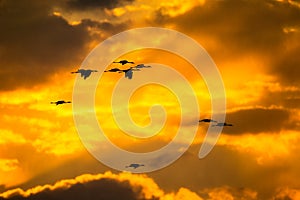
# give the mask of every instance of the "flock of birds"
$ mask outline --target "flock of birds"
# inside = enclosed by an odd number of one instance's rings
[[[105,72],[125,73],[125,78],[132,79],[133,77],[133,71],[139,71],[143,68],[151,68],[151,66],[147,66],[143,64],[138,64],[138,65],[126,69],[114,68],[104,71]],[[206,118],[204,119],[199,120],[199,123],[215,123],[211,126],[223,126],[221,127],[228,126],[233,126],[233,124],[231,124],[224,122],[219,122],[215,120]],[[87,79],[92,73],[93,72],[98,72],[97,70],[85,69],[78,69],[78,70],[74,72],[70,72],[73,73],[71,74],[78,73],[85,79]],[[128,168],[132,168],[135,169],[146,165],[142,164],[133,163],[124,167]],[[54,102],[49,102],[52,104],[58,105],[71,103],[71,101],[59,100]],[[114,63],[118,63],[122,65],[122,66],[126,64],[135,64],[134,62],[125,60],[121,60],[117,62],[112,62]]]
[[[132,79],[133,77],[133,71],[141,71],[142,68],[151,68],[151,66],[147,66],[143,64],[138,64],[138,65],[126,69],[114,68],[104,71],[105,72],[110,72],[125,73],[125,78]],[[84,80],[88,78],[92,73],[93,72],[98,72],[97,70],[87,69],[79,69],[76,71],[70,73],[72,74],[79,73]],[[118,63],[122,65],[122,66],[126,64],[135,64],[134,62],[126,60],[121,60],[117,62],[112,62],[114,63]],[[71,101],[59,100],[60,101],[52,102],[50,103],[52,104],[59,105],[64,104],[71,103]]]

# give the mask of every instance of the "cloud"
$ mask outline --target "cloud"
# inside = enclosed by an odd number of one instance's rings
[[[6,188],[11,187],[17,184],[20,184],[43,172],[53,168],[60,163],[65,162],[71,157],[69,156],[58,156],[37,151],[37,149],[32,146],[29,139],[29,141],[23,144],[18,143],[0,144],[0,160],[2,160],[1,165],[2,171],[0,167],[0,185],[3,184]]]
[[[19,161],[16,159],[1,159],[0,157],[0,170],[4,171],[5,172],[12,171],[18,168]]]
[[[285,35],[282,28],[286,25],[292,25],[300,23],[300,19],[296,17],[299,15],[299,9],[286,4],[278,3],[274,1],[246,1],[230,0],[228,1],[207,1],[204,5],[195,7],[187,13],[173,18],[160,14],[160,21],[163,23],[174,23],[179,29],[183,29],[187,32],[197,32],[201,34],[211,35],[222,44],[230,51],[234,49],[238,51],[261,50],[265,50],[281,44]],[[273,23],[275,19],[278,23]]]
[[[152,179],[144,175],[135,175],[127,173],[113,174],[110,172],[105,172],[107,173],[93,175],[89,174],[85,174],[72,179],[67,179],[59,181],[52,185],[47,184],[29,189],[25,191],[19,188],[13,189],[0,194],[0,199],[43,199],[45,200],[54,198],[57,199],[112,199],[112,200],[119,199],[129,200],[136,199],[142,200],[151,199],[161,199],[190,200],[188,199],[203,200],[198,195],[185,188],[181,188],[177,193],[173,193],[165,194]]]
[[[183,200],[187,199],[196,200],[203,200],[203,198],[202,198],[194,192],[192,192],[188,189],[184,188],[180,188],[177,193],[173,193],[167,194],[161,197],[160,196],[160,200]]]
[[[295,87],[287,90],[274,90],[276,91],[269,90],[267,89],[263,90],[261,97],[256,102],[263,106],[278,106],[286,108],[292,110],[296,110],[300,109],[300,88]]]
[[[124,4],[125,1],[127,3],[135,1],[133,0],[128,0],[124,1],[118,0],[67,0],[67,5],[71,8],[79,10],[95,9],[104,8],[110,8],[108,9],[114,8],[123,4]]]
[[[236,188],[225,186],[221,187],[220,187],[205,189],[200,192],[200,194],[202,194],[205,196],[207,196],[207,199],[212,200],[219,200],[223,199],[234,200],[254,200],[258,199],[257,196],[257,192],[253,190],[246,188]]]
[[[277,58],[272,59],[271,64],[271,73],[273,73],[279,76],[280,80],[287,85],[295,85],[295,86],[299,85],[300,81],[299,80],[298,74],[300,74],[300,59],[298,55],[300,51],[300,46],[298,42],[300,39],[300,32],[296,32],[298,33],[291,33],[287,34],[288,40],[286,43],[280,50],[281,51]]]
[[[296,200],[300,199],[300,190],[286,187],[285,188],[281,188],[277,189],[276,194],[272,200]]]
[[[173,17],[184,14],[185,13],[192,9],[192,8],[200,5],[201,7],[205,2],[205,0],[193,0],[186,2],[188,1],[179,0],[176,0],[172,1],[163,1],[160,3],[159,12],[160,12],[162,16],[166,16]]]
[[[209,199],[208,193],[214,189],[223,186],[231,188],[226,192],[235,197],[245,196],[244,192],[249,190],[253,192],[257,192],[259,199],[268,199],[272,196],[275,189],[279,186],[297,187],[299,174],[299,159],[297,142],[299,137],[296,132],[293,137],[285,136],[288,134],[284,133],[278,138],[273,135],[275,139],[266,143],[264,137],[254,138],[244,137],[244,135],[232,136],[222,145],[217,145],[211,153],[204,159],[199,160],[197,156],[199,149],[199,145],[193,145],[184,155],[171,165],[163,169],[142,176],[152,178],[144,179],[139,176],[132,176],[123,179],[129,179],[133,181],[129,185],[135,184],[143,187],[143,191],[148,194],[147,199],[151,199],[153,193],[155,197],[162,196],[161,189],[165,198],[173,199],[179,192],[181,187],[189,190],[191,194],[186,194],[186,196],[195,194],[204,199]],[[17,149],[13,147],[17,152],[26,151],[28,155],[19,154],[20,165],[26,169],[30,165],[29,169],[32,176],[24,182],[18,187],[23,188],[33,188],[37,185],[43,185],[48,183],[52,183],[58,180],[74,177],[79,174],[103,172],[110,169],[105,166],[88,154],[84,154],[71,160],[65,157],[61,157],[61,162],[59,166],[53,167],[53,163],[60,157],[52,157],[44,154],[37,155],[34,151],[22,148]],[[255,155],[246,150],[251,148],[255,151],[257,146],[259,152]],[[288,150],[288,156],[280,156],[282,150]],[[263,164],[257,162],[256,157],[264,157]],[[231,147],[232,142],[240,142],[236,149]],[[274,153],[274,159],[268,160],[268,156]],[[154,185],[149,181],[154,181],[160,187]],[[52,165],[47,168],[39,165]],[[245,147],[246,151],[239,149]],[[295,149],[290,147],[295,145]],[[16,176],[14,180],[19,180]],[[262,143],[258,142],[264,139]],[[247,141],[249,140],[253,141],[253,143]],[[259,182],[256,180],[259,176]]]
[[[245,82],[235,90],[236,94],[232,95],[235,99],[229,101],[234,101],[241,102],[240,99],[246,99],[248,104],[257,105],[268,107],[272,106],[283,107],[289,109],[300,109],[300,88],[297,86],[286,85],[278,80],[279,79],[273,76],[271,77],[267,77],[255,78],[247,82]],[[229,92],[230,93],[234,92],[231,89]],[[246,93],[242,96],[241,94]]]
[[[108,36],[115,34],[121,31],[122,30],[126,30],[126,29],[130,23],[129,21],[124,22],[120,23],[114,23],[114,24],[104,20],[105,21],[98,21],[90,19],[82,19],[81,21],[81,25],[87,27],[94,28],[94,29],[102,32],[108,34]]]
[[[225,127],[223,130],[224,133],[229,134],[258,133],[263,132],[277,132],[279,131],[288,125],[289,118],[290,114],[288,110],[283,109],[279,108],[249,108],[227,113],[226,117],[226,121],[235,125],[231,127]]]
[[[300,59],[297,55],[300,49],[299,41],[300,37],[299,26],[300,28],[300,16],[299,3],[292,1],[260,1],[256,0],[252,1],[243,1],[235,0],[219,1],[215,0],[206,2],[201,6],[197,6],[181,15],[173,17],[162,9],[156,9],[154,16],[154,24],[162,26],[170,26],[194,37],[207,49],[217,63],[224,64],[224,61],[233,64],[238,59],[245,57],[249,60],[256,60],[263,67],[260,72],[264,71],[276,76],[287,85],[291,84],[295,85],[299,83],[298,75],[299,71]],[[238,70],[243,71],[245,66],[241,66]]]
[[[6,144],[9,143],[17,143],[21,144],[26,143],[26,139],[21,135],[17,134],[10,130],[4,129],[0,129],[1,135],[0,141],[0,145]]]
[[[186,188],[181,187],[176,191],[170,192],[166,192],[159,187],[154,181],[154,180],[145,175],[137,175],[126,173],[114,174],[110,172],[106,172],[103,174],[85,174],[78,176],[73,179],[67,179],[61,180],[52,185],[48,184],[44,185],[40,185],[26,190],[19,188],[9,190],[0,194],[0,200],[11,199],[11,200],[18,199],[20,200],[25,199],[29,200],[34,199],[75,199],[96,199],[113,200],[117,199],[132,200],[192,200],[222,200],[226,199],[231,200],[256,200],[262,198],[255,190],[249,188],[224,186],[209,188],[199,190],[198,194]],[[299,199],[299,190],[288,188],[278,188],[268,199],[280,200],[287,199]]]
[[[67,69],[72,65],[77,64],[80,59],[83,52],[86,52],[86,45],[92,39],[86,27],[81,25],[71,26],[61,16],[51,15],[51,7],[45,3],[41,3],[34,1],[28,0],[17,4],[11,1],[3,1],[1,8],[0,6],[1,13],[0,17],[1,23],[1,31],[0,36],[1,40],[0,53],[0,58],[1,71],[0,75],[1,83],[0,90],[8,90],[15,89],[19,87],[29,86],[46,81],[50,74],[56,73],[63,68]]]
[[[18,109],[18,106],[11,105],[3,108],[4,114],[0,116],[0,120],[4,129],[1,129],[0,145],[10,145],[14,144],[23,145],[27,144],[32,146],[39,152],[44,152],[48,154],[53,154],[61,156],[63,155],[77,153],[82,151],[83,147],[77,134],[72,120],[71,115],[63,116],[56,112],[57,108],[52,106],[48,101],[46,105],[41,105],[45,107],[52,107],[53,111],[45,111],[41,112],[28,108],[27,104],[21,106],[23,107]],[[64,109],[64,113],[67,113],[66,109]],[[64,147],[68,146],[68,148]]]
[[[12,1],[2,1],[0,9],[1,14],[0,17],[1,24],[0,41],[0,67],[1,65],[0,78],[1,82],[0,91],[14,90],[18,88],[27,87],[31,88],[33,86],[50,80],[51,75],[57,74],[63,70],[67,71],[79,65],[82,60],[91,48],[91,43],[99,42],[108,36],[121,30],[126,28],[125,23],[117,24],[113,24],[108,21],[103,21],[99,22],[95,20],[85,19],[74,24],[70,23],[60,14],[53,12],[54,7],[59,5],[53,5],[47,1],[40,2],[28,0],[21,3],[16,3]]]
[[[274,134],[265,133],[255,134],[232,135],[228,135],[222,134],[218,142],[218,145],[224,145],[230,148],[232,148],[240,152],[249,154],[254,157],[259,165],[267,165],[271,163],[276,162],[276,160],[283,159],[290,157],[298,148],[298,143],[300,139],[298,131],[281,131],[280,133]]]

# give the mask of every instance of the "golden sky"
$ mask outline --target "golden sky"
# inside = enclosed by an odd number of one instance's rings
[[[75,198],[81,199],[89,195],[92,200],[97,198],[110,199],[155,199],[169,200],[196,199],[215,200],[224,199],[273,199],[300,199],[300,157],[299,153],[300,131],[300,56],[300,2],[296,0],[185,0],[152,0],[79,0],[45,1],[29,0],[20,1],[0,0],[0,144],[0,198],[37,198],[48,199],[52,195],[60,199]],[[181,32],[197,41],[209,54],[217,66],[224,82],[227,104],[226,121],[233,123],[234,127],[225,127],[214,149],[203,159],[198,159],[198,153],[209,124],[199,125],[195,140],[188,150],[175,162],[166,168],[146,174],[133,174],[114,170],[102,164],[89,153],[80,140],[73,118],[72,104],[56,106],[49,102],[63,99],[71,102],[76,75],[69,72],[77,70],[93,48],[109,37],[126,30],[150,26],[167,28]],[[175,135],[180,123],[180,102],[169,89],[158,85],[147,85],[136,90],[130,99],[128,107],[133,121],[140,126],[145,126],[151,122],[149,111],[152,105],[161,104],[166,112],[166,122],[157,135],[148,139],[135,139],[126,135],[114,121],[111,105],[111,96],[113,88],[119,80],[128,81],[123,74],[113,73],[104,73],[99,81],[95,98],[95,104],[97,119],[105,131],[108,138],[121,148],[134,152],[146,152],[155,150],[166,145]],[[200,112],[199,118],[208,118],[211,114],[211,98],[204,80],[188,61],[177,55],[162,50],[144,49],[127,53],[115,60],[126,59],[133,60],[137,63],[158,63],[170,66],[189,81],[199,104]],[[182,87],[178,79],[162,74],[157,74],[154,67],[135,72],[133,78],[147,76],[161,76],[172,84]],[[111,64],[108,68],[123,67],[117,64]],[[181,44],[183,49],[189,50],[189,46]],[[90,78],[96,78],[99,73],[93,73]],[[121,105],[116,110],[126,111]],[[157,119],[162,120],[164,115],[159,115]],[[193,125],[187,124],[186,131]],[[146,132],[151,134],[154,127]],[[135,39],[142,40],[142,36]]]

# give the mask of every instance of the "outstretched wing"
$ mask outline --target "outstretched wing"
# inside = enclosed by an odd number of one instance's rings
[[[125,73],[125,78],[132,79],[133,75],[133,71],[131,69],[126,72]]]

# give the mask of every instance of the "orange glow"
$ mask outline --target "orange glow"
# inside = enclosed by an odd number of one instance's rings
[[[238,2],[219,0],[212,1],[200,0],[166,0],[102,1],[98,4],[93,1],[70,0],[52,4],[46,2],[32,1],[15,5],[14,1],[0,1],[0,20],[4,28],[0,34],[6,40],[0,44],[1,71],[0,110],[0,197],[9,197],[18,194],[25,197],[45,191],[53,192],[57,189],[68,189],[79,183],[84,184],[94,180],[112,179],[118,182],[126,182],[134,192],[140,192],[144,195],[141,199],[181,200],[266,199],[300,199],[299,145],[300,139],[300,86],[296,74],[299,74],[300,24],[299,20],[300,2],[293,0],[255,1],[242,1]],[[184,91],[184,101],[190,103],[195,96],[200,110],[199,119],[213,117],[211,98],[205,79],[183,56],[156,49],[139,49],[112,59],[132,61],[136,63],[122,65],[115,63],[105,66],[83,66],[84,60],[92,49],[107,38],[125,30],[142,27],[161,27],[178,31],[190,37],[204,47],[218,68],[225,86],[227,113],[226,122],[234,124],[233,127],[225,127],[211,153],[202,159],[198,159],[198,153],[208,129],[212,123],[198,123],[198,119],[189,116],[192,106],[188,104],[184,114],[179,98],[166,87],[153,83],[140,87],[127,99],[126,83],[134,82],[135,78],[147,79],[156,76]],[[184,143],[193,130],[197,131],[193,144],[180,158],[166,168],[147,174],[135,175],[123,172],[118,174],[106,171],[111,169],[92,156],[81,140],[72,115],[87,112],[94,110],[100,127],[112,143],[125,150],[137,153],[144,153],[157,150],[170,143],[180,128],[185,127],[179,143]],[[49,102],[60,100],[72,101],[74,82],[81,75],[69,73],[78,69],[87,68],[99,70],[88,77],[98,81],[94,108],[80,108],[76,114],[74,104],[54,105]],[[126,79],[123,73],[101,73],[100,68],[118,68],[123,70],[141,63],[147,65],[164,64],[188,81],[194,93],[186,92],[180,79],[172,75],[157,72],[155,67],[133,72],[133,80]],[[156,44],[163,44],[167,36],[155,38],[149,34],[141,36],[134,35],[134,42],[121,42],[101,55],[105,59],[109,52],[114,52],[121,46],[134,47],[134,43],[149,40]],[[176,47],[199,59],[191,47],[176,39],[168,43],[168,47]],[[89,123],[88,117],[85,123],[80,124],[87,133],[97,133]],[[112,97],[119,81],[121,90],[115,97],[119,100],[117,105],[112,105]],[[138,138],[128,134],[145,134],[149,138]],[[267,117],[263,117],[254,109],[262,109]],[[127,123],[127,111],[135,126]],[[159,157],[154,165],[166,161]],[[123,121],[116,122],[116,112]],[[182,115],[189,121],[182,125]],[[80,102],[85,100],[85,94],[81,93]],[[207,67],[205,62],[198,62],[199,66]],[[162,127],[157,123],[166,120]],[[28,77],[22,79],[26,70]],[[90,90],[88,79],[86,89]],[[128,129],[127,133],[119,124]],[[280,111],[275,116],[273,110]],[[173,150],[182,152],[183,148]]]
[[[300,139],[298,132],[290,131],[283,131],[276,134],[265,134],[263,133],[255,135],[251,134],[246,134],[239,136],[234,136],[222,135],[218,143],[220,145],[225,145],[235,149],[241,152],[245,152],[253,155],[256,159],[257,163],[262,165],[271,163],[281,158],[288,157],[292,154],[291,153],[297,149],[297,144]]]

